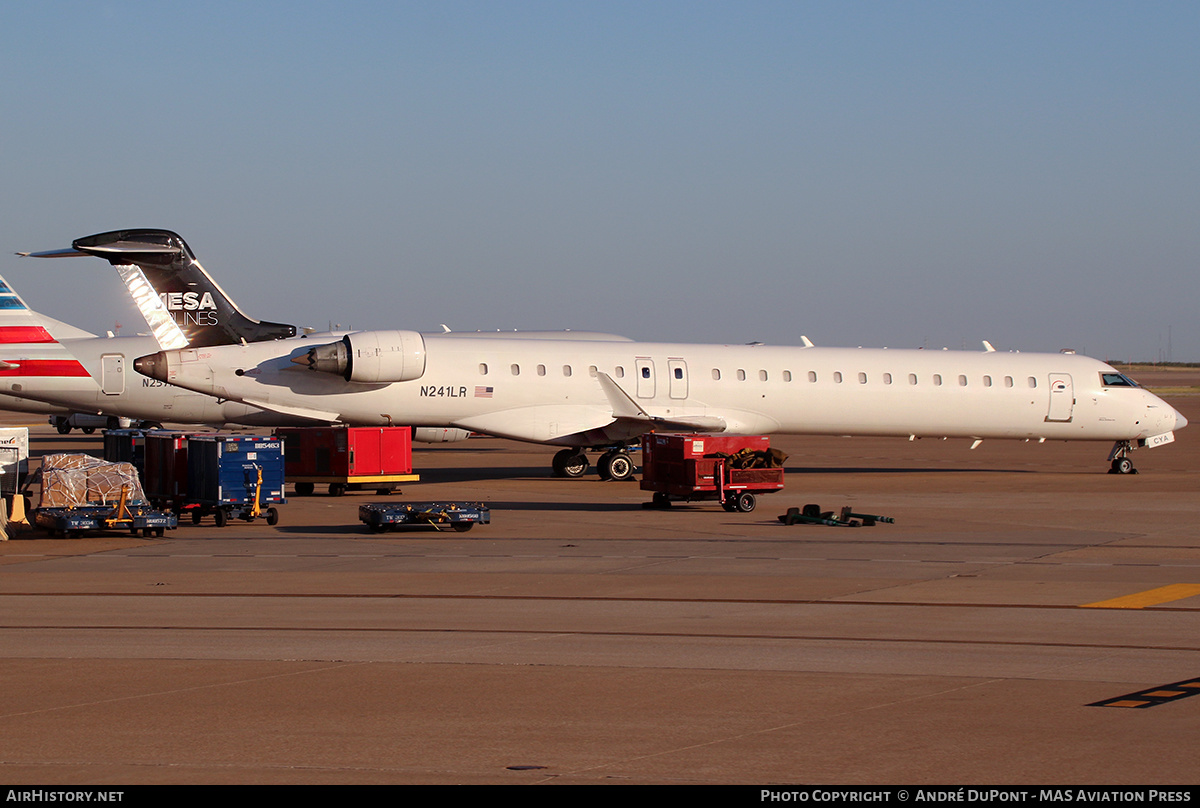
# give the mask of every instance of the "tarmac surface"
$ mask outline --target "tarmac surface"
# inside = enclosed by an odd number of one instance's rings
[[[279,524],[183,525],[159,541],[118,534],[67,541],[28,532],[0,545],[0,782],[50,784],[310,783],[1193,784],[1200,780],[1194,745],[1200,713],[1200,683],[1200,396],[1168,398],[1193,422],[1172,445],[1133,453],[1138,476],[1107,475],[1107,444],[944,441],[781,437],[772,443],[790,454],[785,491],[761,498],[753,513],[728,513],[712,502],[648,511],[638,484],[552,478],[549,449],[488,439],[416,449],[420,482],[387,499],[370,492],[289,498]],[[468,499],[489,504],[493,522],[469,532],[366,532],[356,518],[361,502]],[[780,524],[777,515],[808,503],[893,516],[897,524],[850,528]],[[37,426],[31,452],[101,451],[100,436],[59,436]]]

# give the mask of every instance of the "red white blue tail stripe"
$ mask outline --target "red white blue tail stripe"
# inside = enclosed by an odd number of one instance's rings
[[[90,375],[84,367],[46,328],[44,318],[30,310],[18,294],[0,276],[0,378],[25,377],[86,377]]]

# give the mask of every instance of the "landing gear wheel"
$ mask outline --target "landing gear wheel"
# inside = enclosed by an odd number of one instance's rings
[[[267,508],[266,517],[266,521],[269,526],[273,526],[277,524],[279,520],[279,515],[278,510],[274,507]]]
[[[629,480],[634,474],[634,465],[629,455],[622,451],[610,451],[602,455],[597,465],[598,470],[602,479],[620,481]]]
[[[1137,472],[1130,457],[1125,456],[1116,458],[1112,461],[1110,473],[1119,474],[1136,474]]]
[[[555,474],[561,477],[576,478],[581,476],[588,470],[589,464],[586,456],[581,450],[571,449],[564,449],[555,454],[552,465]]]
[[[228,519],[227,513],[222,509],[217,509],[214,513],[214,520],[217,527],[223,528],[226,526]]]
[[[745,513],[752,512],[756,506],[756,500],[755,495],[745,492],[737,496],[736,501],[736,506],[737,510]]]
[[[295,484],[295,494],[298,496],[310,496],[314,493],[315,487],[312,482],[299,482]]]

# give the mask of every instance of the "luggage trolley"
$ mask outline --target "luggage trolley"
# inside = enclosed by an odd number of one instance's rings
[[[718,500],[726,511],[750,512],[757,506],[756,495],[782,490],[784,471],[781,463],[787,456],[770,449],[768,436],[732,436],[686,433],[651,433],[643,436],[643,464],[641,489],[654,492],[652,501],[647,507],[670,507],[672,500]]]

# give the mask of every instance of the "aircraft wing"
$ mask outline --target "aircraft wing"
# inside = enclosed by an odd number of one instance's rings
[[[715,416],[655,416],[650,414],[622,389],[607,373],[599,372],[597,378],[612,407],[613,417],[620,421],[646,424],[650,428],[681,429],[700,432],[721,432],[726,428],[725,420]]]

